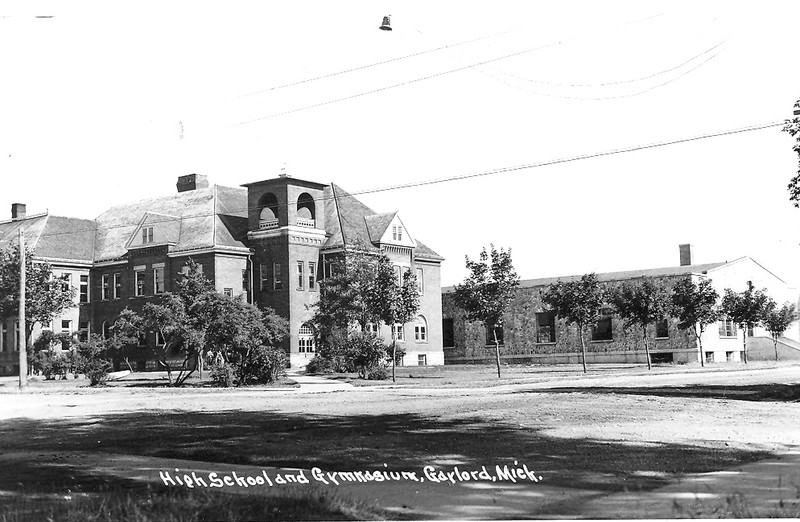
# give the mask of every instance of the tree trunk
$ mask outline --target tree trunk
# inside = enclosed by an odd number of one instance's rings
[[[652,370],[649,348],[647,340],[647,333],[646,326],[647,325],[643,326],[643,338],[646,354],[648,370]]]
[[[743,351],[744,363],[747,364],[747,358],[748,360],[747,353],[747,344],[746,346],[747,338],[747,329],[746,324],[745,326],[742,330],[743,334]]]
[[[774,346],[775,352],[775,361],[777,362],[779,360],[777,344],[777,336],[774,336],[773,339]]]
[[[704,367],[704,359],[702,347],[702,342],[701,338],[702,332],[698,334],[696,326],[695,325],[694,330],[694,331],[698,345],[699,351],[699,356],[701,364],[701,367]]]
[[[202,349],[198,351],[197,358],[197,366],[199,373],[199,377],[202,382],[203,376],[204,364],[203,351]]]
[[[497,337],[497,330],[495,326],[493,329],[493,333],[495,345],[496,364],[497,368],[497,375],[499,379],[501,377],[500,362],[500,358],[499,341]]]
[[[585,341],[583,335],[582,326],[579,325],[578,328],[579,337],[581,344],[583,372],[587,374],[586,354]]]
[[[396,383],[396,335],[393,326],[392,329],[392,381]]]

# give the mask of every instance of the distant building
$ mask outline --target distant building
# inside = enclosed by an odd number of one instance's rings
[[[507,363],[559,364],[581,362],[580,342],[574,325],[567,325],[542,304],[542,294],[551,283],[577,279],[581,276],[566,276],[522,281],[505,319],[501,357]],[[651,279],[670,289],[681,279],[709,279],[721,297],[727,287],[739,292],[745,290],[748,281],[752,281],[757,289],[766,288],[779,305],[785,302],[798,303],[798,292],[780,278],[747,256],[727,263],[692,264],[691,245],[680,245],[680,266],[666,268],[596,274],[599,280],[612,287],[638,279]],[[476,363],[493,363],[494,344],[483,324],[466,322],[453,300],[454,287],[443,288],[443,327],[445,364]],[[586,338],[587,361],[597,363],[647,363],[640,330],[625,330],[621,319],[609,307],[601,310],[601,318]],[[698,362],[700,356],[694,335],[686,330],[680,330],[675,318],[665,318],[648,330],[652,362],[677,363]],[[702,339],[704,362],[739,362],[742,357],[742,334],[729,320],[724,319],[716,324],[709,325]],[[774,359],[774,350],[769,334],[759,327],[748,333],[748,360]],[[796,323],[780,339],[779,355],[784,359],[800,359],[800,332]]]
[[[42,327],[86,337],[90,332],[106,336],[119,313],[126,307],[138,311],[161,294],[176,290],[176,283],[186,270],[190,258],[199,264],[218,292],[271,308],[290,321],[290,334],[284,345],[293,367],[303,367],[315,354],[311,306],[318,298],[318,281],[325,276],[328,263],[357,244],[376,252],[384,251],[401,270],[413,270],[420,282],[421,308],[418,317],[409,324],[396,326],[406,365],[442,364],[440,265],[443,258],[409,234],[397,212],[379,215],[334,184],[325,185],[284,176],[239,187],[210,186],[205,176],[194,174],[179,177],[176,194],[135,202],[111,208],[93,220],[60,217],[47,214],[26,215],[25,205],[14,205],[11,220],[0,222],[0,248],[11,246],[22,228],[28,246],[34,250],[34,259],[52,264],[54,275],[76,288],[76,306]],[[15,321],[7,319],[0,327],[0,374],[18,374]],[[138,347],[131,347],[124,353],[138,370],[157,368],[150,348],[161,340],[154,338],[142,338]],[[388,338],[391,331],[385,326],[378,332]]]

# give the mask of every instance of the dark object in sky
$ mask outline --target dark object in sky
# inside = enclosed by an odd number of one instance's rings
[[[382,25],[378,28],[385,31],[392,31],[392,29],[390,23],[390,16],[385,16],[384,15]]]
[[[35,18],[45,19],[49,18],[53,18],[55,16],[53,15],[35,15]]]

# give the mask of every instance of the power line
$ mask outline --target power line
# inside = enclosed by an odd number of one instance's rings
[[[554,165],[657,148],[707,139],[761,130],[785,125],[785,121],[777,121],[687,137],[590,153],[500,168],[436,179],[424,180],[378,188],[361,190],[336,197],[342,198],[426,186],[505,173]],[[154,224],[172,222],[178,220],[217,216],[216,212],[179,216],[174,219],[155,220],[147,223]],[[95,228],[64,232],[42,233],[39,237],[64,235],[91,232],[95,232]],[[139,223],[101,227],[104,230],[136,227]],[[262,205],[230,210],[246,212],[262,208]],[[333,195],[319,198],[311,198],[315,202],[323,202],[333,200]]]
[[[510,30],[464,41],[418,52],[377,62],[348,69],[301,80],[279,85],[242,95],[240,97],[246,97],[264,93],[319,80],[333,77],[390,63],[412,58],[471,43],[486,39],[492,38],[513,32]]]

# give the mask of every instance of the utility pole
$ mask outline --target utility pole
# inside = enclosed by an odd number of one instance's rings
[[[19,306],[19,333],[18,337],[19,357],[19,385],[20,389],[24,389],[27,385],[27,368],[26,335],[25,303],[26,283],[26,256],[24,235],[21,227],[19,233],[20,283]]]

